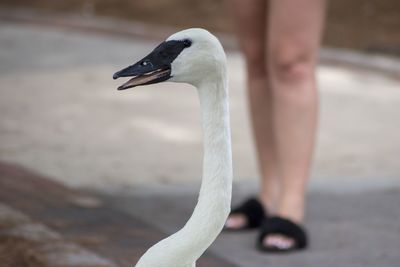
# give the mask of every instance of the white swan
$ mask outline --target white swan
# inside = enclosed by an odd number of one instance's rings
[[[182,229],[151,247],[139,260],[135,267],[194,267],[196,261],[211,244],[221,231],[230,211],[232,178],[231,140],[230,135],[226,57],[223,49],[217,38],[204,29],[188,29],[174,34],[158,46],[147,56],[138,62],[114,74],[114,79],[121,77],[134,77],[118,88],[121,90],[137,86],[165,81],[188,83],[196,87],[198,92],[201,107],[204,149],[203,164],[203,177],[198,202],[190,218]]]

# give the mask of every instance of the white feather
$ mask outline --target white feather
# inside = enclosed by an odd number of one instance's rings
[[[189,29],[171,35],[167,40],[178,40],[191,39],[192,45],[186,49],[172,62],[171,81],[189,83],[194,85],[197,89],[201,107],[203,135],[203,176],[198,201],[191,217],[182,229],[151,247],[139,260],[135,267],[194,267],[196,261],[212,243],[221,231],[230,211],[232,178],[231,142],[229,120],[228,90],[225,53],[218,39],[207,31],[202,29]]]

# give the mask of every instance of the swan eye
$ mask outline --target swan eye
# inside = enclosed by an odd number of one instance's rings
[[[183,40],[184,47],[186,48],[191,46],[192,42],[192,41],[188,39],[184,39],[186,40]]]
[[[144,67],[149,65],[150,63],[150,62],[146,60],[144,62],[143,60],[140,64],[141,66],[145,66]]]

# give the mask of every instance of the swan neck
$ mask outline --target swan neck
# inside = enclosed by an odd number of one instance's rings
[[[198,86],[198,91],[201,108],[201,114],[203,134],[203,176],[197,204],[190,218],[184,227],[170,238],[172,246],[171,251],[175,256],[177,260],[185,259],[188,264],[196,261],[213,242],[221,231],[224,225],[230,210],[232,183],[232,173],[231,142],[229,120],[228,92],[225,80],[221,80],[216,82],[205,82]]]
[[[173,266],[184,267],[193,266],[196,261],[213,242],[221,231],[224,225],[230,211],[232,184],[232,173],[231,142],[229,120],[228,89],[225,74],[223,79],[205,82],[197,86],[201,108],[201,112],[203,133],[203,175],[198,201],[194,210],[191,216],[183,228],[174,234],[161,241],[147,251],[140,260],[136,266],[139,267],[146,266]]]
[[[191,246],[192,255],[192,259],[195,260],[208,248],[222,230],[230,210],[231,197],[232,177],[231,140],[230,133],[228,95],[226,80],[221,79],[217,82],[212,82],[204,83],[198,86],[198,91],[201,107],[202,124],[203,134],[203,173],[202,182],[199,195],[198,202],[190,219],[182,230],[184,234],[185,243]]]

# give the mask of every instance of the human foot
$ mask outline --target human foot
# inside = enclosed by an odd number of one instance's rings
[[[267,235],[263,240],[263,245],[266,247],[276,248],[280,250],[286,250],[291,248],[294,247],[295,243],[295,241],[294,239],[284,235],[280,234],[269,234],[271,235]]]
[[[275,217],[281,218],[292,223],[293,227],[283,222],[283,227],[296,228],[295,225],[300,226],[302,223],[304,215],[304,197],[296,197],[296,194],[291,194],[281,199],[277,211],[276,209]],[[296,239],[290,234],[288,235],[278,231],[277,233],[271,233],[265,236],[262,242],[264,246],[270,248],[274,248],[274,250],[291,250],[296,247]]]
[[[233,230],[237,230],[245,228],[248,223],[248,221],[244,215],[238,214],[230,214],[225,224],[225,229]]]
[[[263,222],[260,228],[260,233],[259,237],[257,241],[257,248],[263,251],[274,252],[286,252],[290,251],[303,249],[307,247],[307,235],[303,227],[296,223],[290,220],[280,217],[270,217]]]
[[[234,231],[236,230],[253,229],[259,227],[261,223],[266,216],[266,214],[262,205],[257,199],[251,198],[244,202],[240,205],[232,210],[225,224],[225,230],[230,230]]]

